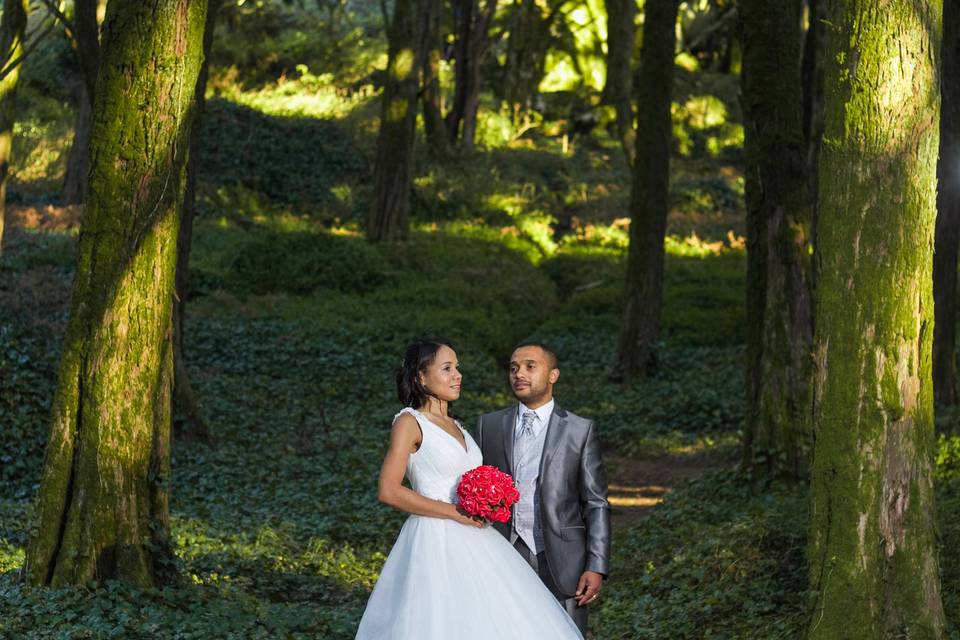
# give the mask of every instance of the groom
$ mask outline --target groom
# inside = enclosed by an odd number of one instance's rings
[[[563,605],[586,638],[587,606],[596,600],[607,572],[610,552],[610,509],[607,497],[607,482],[600,455],[597,431],[593,422],[564,410],[553,400],[553,388],[560,375],[556,353],[540,342],[526,342],[517,346],[510,359],[509,382],[519,404],[479,417],[477,432],[484,462],[512,475],[521,494],[521,500],[515,505],[510,523],[493,523],[495,527],[508,539],[539,575],[544,583]]]

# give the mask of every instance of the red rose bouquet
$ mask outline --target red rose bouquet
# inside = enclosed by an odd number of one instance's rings
[[[470,515],[482,517],[491,521],[505,523],[510,519],[512,506],[519,500],[520,496],[511,476],[490,465],[482,465],[464,473],[457,488],[457,494],[461,508]]]

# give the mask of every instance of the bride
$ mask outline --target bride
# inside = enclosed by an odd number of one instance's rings
[[[496,530],[469,516],[456,505],[456,488],[463,473],[482,464],[482,451],[462,426],[449,415],[450,403],[459,398],[462,378],[454,349],[441,339],[420,339],[409,346],[397,375],[398,394],[406,407],[395,417],[389,447],[380,473],[379,500],[410,515],[403,526],[370,597],[356,636],[357,640],[483,640],[582,640],[583,636],[567,613],[515,549]],[[413,489],[401,485],[405,472]]]

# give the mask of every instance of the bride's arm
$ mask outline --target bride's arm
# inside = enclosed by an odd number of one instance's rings
[[[422,438],[419,426],[415,418],[407,413],[398,418],[392,429],[390,445],[381,469],[378,488],[378,497],[381,502],[396,509],[410,514],[450,519],[464,524],[480,527],[482,523],[476,521],[459,511],[455,505],[425,497],[402,485],[402,482],[410,455],[415,452]]]

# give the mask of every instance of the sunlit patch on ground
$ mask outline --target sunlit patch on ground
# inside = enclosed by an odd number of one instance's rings
[[[616,484],[609,484],[609,501],[611,506],[619,508],[649,508],[662,502],[666,494],[671,490],[667,487],[658,485],[631,486]]]

